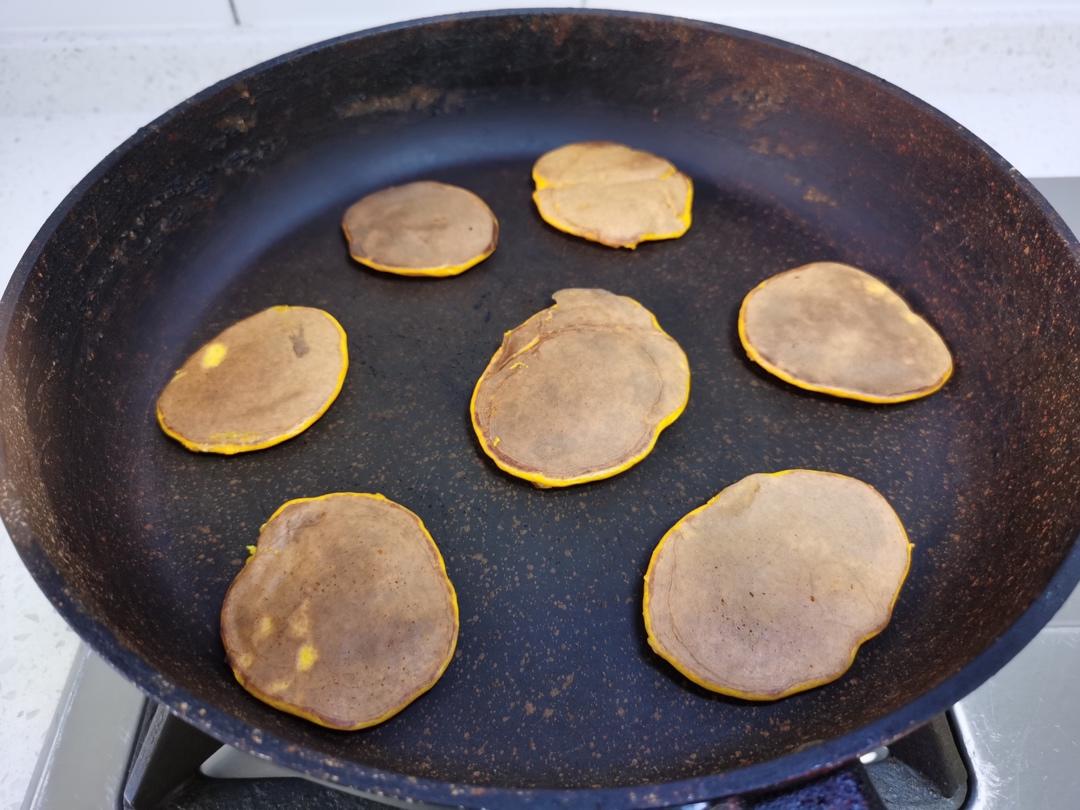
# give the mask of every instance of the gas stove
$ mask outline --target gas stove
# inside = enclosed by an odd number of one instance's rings
[[[85,646],[78,654],[52,730],[24,805],[25,810],[49,810],[78,807],[124,810],[284,810],[316,807],[334,810],[414,805],[320,783],[217,742],[146,698]],[[1080,706],[1076,701],[1045,703],[1070,688],[1070,675],[1080,663],[1080,629],[1053,625],[999,675],[948,712],[891,745],[864,753],[858,777],[867,780],[885,810],[990,810],[1009,807],[1072,808],[1080,797],[1080,775],[1076,768]],[[783,793],[720,804],[732,810],[805,806],[786,802]],[[1062,613],[1076,613],[1080,600],[1076,594]],[[706,810],[708,802],[691,807]],[[1037,678],[1038,691],[1029,689]]]
[[[1076,691],[1076,673],[1080,671],[1080,593],[1079,589],[1038,637],[995,677],[941,716],[889,746],[864,753],[854,777],[871,786],[881,804],[854,804],[847,807],[883,807],[889,810],[997,810],[1001,808],[1071,809],[1080,806],[1080,704]],[[24,810],[83,808],[107,810],[215,810],[222,808],[281,810],[316,807],[337,810],[391,805],[417,807],[415,803],[397,802],[316,782],[214,741],[148,699],[84,646],[78,654],[24,804]],[[1035,181],[1075,232],[1080,232],[1080,178]],[[750,810],[834,806],[825,803],[797,804],[781,792],[770,796],[722,801],[719,807]],[[692,806],[697,810],[713,806],[705,802]]]
[[[419,805],[394,801],[319,782],[221,744],[144,697],[91,652],[81,649],[67,685],[49,748],[42,759],[27,801],[28,810],[80,807],[97,807],[121,810],[286,810],[315,807],[332,810]],[[855,778],[867,781],[888,810],[955,810],[964,807],[974,784],[958,733],[956,712],[939,717],[888,747],[866,752]],[[741,803],[724,802],[722,808],[786,808],[783,791]],[[824,783],[822,789],[835,796],[835,787]],[[851,810],[875,807],[869,804],[853,804]],[[690,806],[702,810],[708,802]]]

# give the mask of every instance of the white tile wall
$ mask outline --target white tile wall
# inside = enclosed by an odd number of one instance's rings
[[[238,17],[242,25],[283,25],[339,23],[351,30],[379,25],[400,20],[413,19],[451,13],[467,8],[474,10],[507,8],[554,7],[578,7],[584,5],[584,0],[567,1],[563,0],[483,0],[467,2],[451,0],[396,0],[392,3],[374,3],[363,0],[306,0],[300,3],[295,0],[234,0]]]
[[[585,0],[588,7],[642,10],[708,20],[790,20],[822,27],[851,27],[876,22],[885,26],[935,25],[959,22],[970,24],[1007,17],[1027,18],[1076,12],[1080,7],[1078,0],[922,0],[815,0],[759,0],[752,2],[729,0],[673,0],[666,2],[651,0]]]
[[[701,19],[719,19],[739,24],[770,19],[808,21],[821,27],[847,27],[875,20],[887,25],[937,25],[950,22],[972,23],[981,19],[1008,16],[1029,19],[1043,15],[1058,16],[1080,10],[1080,0],[1036,0],[1027,4],[1021,0],[878,0],[869,4],[866,0],[760,0],[750,3],[739,0],[548,0],[403,0],[392,3],[377,3],[370,0],[185,0],[176,3],[165,0],[4,0],[0,7],[0,29],[81,29],[206,26],[229,25],[235,21],[243,25],[303,25],[337,23],[366,27],[387,22],[450,13],[464,9],[581,6],[638,9]]]
[[[228,0],[0,0],[0,29],[8,30],[31,29],[41,30],[158,27],[169,28],[234,24]]]

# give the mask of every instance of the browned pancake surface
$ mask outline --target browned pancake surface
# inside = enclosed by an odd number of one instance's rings
[[[339,323],[328,313],[316,308],[276,306],[233,324],[189,357],[166,386],[157,401],[157,418],[163,430],[192,451],[231,454],[269,447],[296,435],[311,425],[327,410],[340,391],[348,365],[346,337]]]
[[[953,371],[952,359],[946,343],[924,319],[913,311],[903,299],[877,278],[852,266],[831,262],[816,262],[772,276],[748,294],[741,309],[739,324],[740,338],[751,359],[789,383],[811,390],[876,403],[900,402],[928,395],[942,387]]]
[[[290,501],[261,529],[257,549],[228,590],[221,612],[221,633],[229,662],[239,682],[255,696],[280,709],[333,728],[356,729],[382,722],[409,704],[438,680],[454,653],[458,630],[457,601],[437,548],[416,514],[376,494],[336,493],[319,498]]]
[[[473,424],[484,450],[502,469],[541,486],[561,486],[608,477],[632,466],[650,453],[661,430],[677,418],[688,400],[690,375],[687,359],[677,342],[662,330],[650,312],[633,299],[597,289],[567,289],[554,293],[555,305],[536,314],[507,334],[476,386],[471,407]]]
[[[363,198],[347,209],[342,222],[352,258],[374,269],[402,275],[427,276],[447,276],[460,274],[493,253],[498,240],[498,223],[490,208],[474,193],[459,187],[431,181],[418,181],[377,191]]]
[[[693,681],[715,691],[752,700],[774,699],[834,680],[848,669],[860,644],[885,628],[909,566],[910,546],[899,518],[885,499],[868,484],[839,474],[793,469],[782,473],[752,475],[725,489],[704,506],[688,514],[667,533],[655,550],[646,576],[644,613],[650,646]]]
[[[642,241],[677,238],[689,228],[691,219],[692,183],[668,161],[646,152],[610,142],[584,142],[567,145],[544,154],[534,165],[533,176],[536,187],[533,198],[542,219],[560,230],[613,247],[633,248]]]

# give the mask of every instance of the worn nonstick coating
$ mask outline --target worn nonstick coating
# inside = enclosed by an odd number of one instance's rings
[[[927,719],[989,676],[1037,631],[1077,581],[1080,473],[1080,256],[1075,239],[1023,177],[955,123],[880,80],[806,50],[718,26],[636,15],[574,12],[463,16],[357,34],[280,58],[217,85],[140,131],[75,189],[29,248],[3,300],[0,409],[3,443],[2,515],[28,567],[58,608],[92,646],[151,694],[218,738],[339,782],[433,801],[506,805],[525,800],[668,804],[777,783],[846,759]],[[716,696],[694,686],[647,649],[640,614],[643,572],[656,541],[682,515],[745,474],[793,467],[836,470],[871,482],[894,504],[916,545],[911,574],[887,631],[864,646],[849,674],[833,684],[774,703],[757,704]],[[461,599],[461,645],[444,679],[400,716],[371,731],[337,734],[273,710],[239,689],[227,669],[217,630],[220,603],[260,525],[283,500],[339,490],[379,491],[420,513],[440,545]],[[468,393],[502,336],[568,286],[597,286],[638,298],[685,348],[694,372],[690,406],[643,463],[607,482],[543,492],[500,473],[479,451],[467,420]],[[900,406],[874,407],[807,394],[767,376],[746,361],[736,339],[736,310],[744,293],[767,275],[817,258],[852,262],[886,279],[941,331],[957,358],[957,376],[936,396]],[[348,330],[351,366],[341,398],[303,435],[271,450],[230,458],[195,456],[164,436],[153,421],[154,398],[186,355],[232,321],[279,302],[328,308]],[[530,202],[529,166],[540,152],[568,141],[610,137],[667,155],[696,181],[693,227],[683,239],[617,252],[564,235],[541,223]],[[345,206],[368,191],[421,176],[461,184],[484,196],[501,221],[501,244],[492,258],[457,279],[417,281],[370,272],[350,261],[337,223]]]

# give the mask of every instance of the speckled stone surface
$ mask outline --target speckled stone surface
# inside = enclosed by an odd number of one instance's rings
[[[68,147],[67,149],[56,150],[56,153],[60,160],[60,165],[71,165],[72,179],[82,168],[75,168],[79,166],[78,155],[82,149],[85,157],[84,160],[94,154],[103,152],[105,148],[113,143],[114,138],[124,133],[133,129],[136,124],[142,122],[148,118],[146,112],[137,112],[135,113],[127,113],[125,117],[122,112],[118,118],[110,118],[107,114],[99,120],[107,121],[111,121],[112,130],[110,132],[117,133],[106,138],[100,138],[96,141],[90,140],[91,144],[97,143],[99,145],[91,147],[84,144],[79,148]],[[24,128],[21,132],[25,133],[26,137],[36,137],[38,132],[32,124],[28,125],[24,121]],[[49,131],[45,138],[53,138],[57,135],[55,126],[44,126],[41,131]],[[12,242],[6,242],[4,247],[5,251],[16,253],[18,248],[12,246]],[[68,132],[71,132],[70,127],[73,122],[79,119],[65,119],[64,123],[68,124]],[[42,213],[48,213],[48,207],[43,203],[37,203],[42,209]],[[5,611],[5,629],[12,615]],[[26,239],[17,240],[19,245],[25,243]],[[22,154],[23,152],[16,150],[9,153],[16,154]],[[253,518],[257,522],[260,517],[253,513]],[[195,86],[188,86],[186,90],[193,90]],[[204,83],[207,79],[199,79],[200,83]],[[40,186],[36,186],[36,191],[41,191]],[[758,380],[759,383],[765,384],[763,380]],[[86,162],[80,166],[87,167]],[[52,143],[52,141],[46,140],[46,143]],[[219,72],[227,72],[227,70],[222,70]],[[182,81],[179,86],[184,86]],[[14,202],[18,205],[18,200]],[[248,529],[253,528],[248,525]],[[168,363],[163,360],[162,363]],[[302,484],[306,482],[298,482]],[[32,621],[28,619],[24,621]]]

